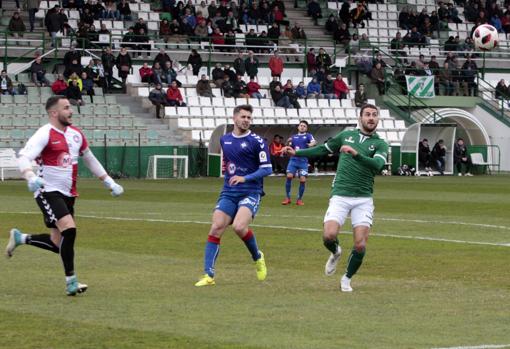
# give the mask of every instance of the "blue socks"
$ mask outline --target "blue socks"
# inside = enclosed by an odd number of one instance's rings
[[[290,194],[291,190],[292,179],[287,178],[286,181],[285,187],[286,191],[286,197],[289,198],[290,198]]]
[[[301,200],[303,196],[305,189],[305,182],[300,182],[299,191],[298,200]]]
[[[251,229],[249,229],[247,233],[242,239],[250,252],[252,256],[253,261],[259,260],[260,256],[260,255],[255,237]]]
[[[215,277],[214,276],[215,269],[214,268],[219,252],[220,239],[216,237],[208,235],[208,238],[205,249],[204,264],[204,272],[211,277]]]

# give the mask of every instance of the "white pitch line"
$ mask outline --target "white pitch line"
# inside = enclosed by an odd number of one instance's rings
[[[374,236],[405,239],[413,240],[432,241],[475,245],[496,246],[510,247],[510,243],[496,243],[451,239],[428,237],[408,235],[385,234],[379,233],[374,233]],[[162,223],[187,224],[193,224],[210,225],[211,221],[181,220],[160,219],[152,218],[139,218],[119,217],[115,217],[91,215],[76,215],[76,217],[95,219],[100,219],[120,221],[140,221]],[[284,226],[275,225],[253,224],[249,225],[255,227],[300,231],[315,232],[322,232],[322,229]],[[22,214],[40,214],[37,212],[11,212],[9,213]],[[342,231],[341,234],[351,234],[351,231]]]
[[[485,344],[487,345],[469,346],[447,347],[439,348],[431,348],[434,349],[494,349],[509,348],[510,346],[510,344],[494,345],[489,345]]]

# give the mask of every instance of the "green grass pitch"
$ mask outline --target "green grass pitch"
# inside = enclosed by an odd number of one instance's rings
[[[324,276],[324,264],[328,256],[321,239],[322,220],[328,201],[331,177],[309,178],[303,207],[280,205],[284,191],[284,178],[266,179],[266,195],[253,227],[268,265],[268,279],[264,282],[257,281],[253,263],[242,242],[229,229],[222,240],[215,287],[195,288],[194,284],[202,273],[203,251],[213,208],[222,183],[219,178],[159,181],[124,180],[125,196],[115,200],[96,180],[81,180],[79,184],[80,197],[76,206],[78,230],[76,265],[79,280],[90,285],[87,294],[76,297],[65,297],[63,272],[58,255],[28,246],[21,246],[11,259],[0,261],[0,348],[26,349],[31,348],[120,348],[236,348],[307,348],[424,348],[501,345],[510,344],[510,176],[477,176],[473,177],[437,177],[429,178],[377,177],[375,188],[375,224],[368,245],[365,262],[352,282],[353,294],[340,293],[338,285],[352,242],[349,224],[344,227],[340,240],[345,252],[340,263],[340,270],[332,277]],[[0,247],[5,246],[10,228],[15,227],[27,232],[44,232],[41,216],[23,181],[0,182]]]

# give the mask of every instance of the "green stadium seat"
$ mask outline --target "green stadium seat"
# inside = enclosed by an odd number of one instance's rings
[[[27,90],[28,96],[34,95],[32,96],[38,96],[40,95],[39,88],[37,87],[29,86],[28,88],[27,86]]]
[[[104,96],[97,96],[97,95],[93,97],[94,101],[94,104],[105,104],[105,100]]]
[[[107,109],[106,105],[97,105],[95,106],[94,107],[94,111],[93,115],[102,116],[106,116],[107,114]]]
[[[32,104],[27,106],[27,115],[31,116],[36,115],[40,115],[40,106],[38,105]]]
[[[26,126],[29,127],[39,127],[40,123],[40,118],[38,116],[34,117],[33,116],[31,117],[26,118]]]
[[[147,133],[147,138],[151,141],[155,141],[159,139],[159,133],[157,131],[153,130],[148,130]]]
[[[46,100],[50,97],[54,95],[54,94],[50,87],[42,87],[40,88],[41,100],[44,102],[42,103],[46,103]]]
[[[120,126],[120,122],[119,118],[108,118],[107,121],[107,127],[110,128],[119,128]]]
[[[108,116],[109,115],[117,116],[120,115],[120,111],[118,106],[116,105],[107,105]]]
[[[133,140],[133,131],[131,130],[121,130],[120,133],[120,137],[122,140],[129,141]]]
[[[85,129],[82,129],[82,133],[83,133],[87,140],[92,140],[93,138],[93,131]]]
[[[82,121],[81,117],[73,115],[72,120],[73,125],[79,127],[81,126],[81,119]]]
[[[9,95],[0,95],[1,99],[0,100],[2,104],[10,103],[10,104],[14,103],[14,99],[13,96]]]
[[[0,127],[3,128],[12,128],[12,119],[13,118],[4,116],[5,117],[0,117]]]
[[[93,137],[94,141],[102,141],[104,140],[104,136],[106,132],[103,130],[94,130],[93,133]]]
[[[33,104],[39,104],[41,101],[41,99],[39,95],[29,94],[28,97],[28,103]]]
[[[91,116],[83,116],[85,117],[81,117],[80,120],[81,127],[87,127],[92,128],[94,125],[94,118]]]
[[[133,126],[133,118],[126,117],[122,117],[121,119],[120,117],[120,126],[123,128],[132,128]]]
[[[9,115],[9,116],[13,114],[13,106],[11,105],[0,105],[0,114],[3,115]]]
[[[106,95],[105,97],[104,95],[105,101],[105,103],[109,105],[116,105],[117,103],[116,97],[112,95]]]
[[[13,114],[16,115],[27,115],[27,108],[26,104],[24,105],[15,105],[17,106],[13,108]]]
[[[80,106],[80,114],[83,115],[93,115],[93,110],[91,105]]]
[[[32,128],[30,129],[25,130],[25,136],[26,138],[30,138],[37,130],[37,129]]]
[[[22,128],[26,126],[26,119],[28,118],[22,117],[14,117],[12,123],[13,126],[15,127]]]
[[[123,105],[121,105],[119,106],[120,110],[120,114],[124,115],[128,115],[130,114],[130,110],[129,106]]]
[[[11,139],[16,140],[21,140],[25,138],[25,131],[21,129],[13,129],[10,131],[10,135]]]
[[[105,128],[106,126],[106,119],[101,117],[95,117],[94,120],[94,127],[99,128]]]
[[[0,139],[1,141],[5,141],[9,139],[10,139],[10,134],[9,130],[5,129],[0,129]]]
[[[117,130],[107,130],[106,132],[108,140],[119,140],[120,138],[120,132]]]
[[[133,124],[135,128],[137,128],[144,127],[145,125],[145,124],[142,120],[136,119],[135,119]]]
[[[30,78],[29,73],[21,73],[17,75],[18,81],[18,82],[26,84],[31,82]]]
[[[14,102],[17,104],[26,104],[28,103],[28,99],[27,95],[15,95],[14,98]]]
[[[103,92],[102,88],[98,87],[94,87],[94,92],[96,96],[103,96]]]

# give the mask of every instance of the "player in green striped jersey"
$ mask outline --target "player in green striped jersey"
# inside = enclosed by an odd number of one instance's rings
[[[374,207],[372,198],[374,178],[383,168],[387,160],[388,144],[377,135],[376,130],[379,120],[379,113],[376,105],[366,104],[361,107],[359,119],[359,129],[342,131],[323,145],[296,151],[289,147],[284,148],[286,153],[292,156],[317,157],[332,153],[341,153],[336,173],[333,182],[329,206],[324,219],[324,228],[323,239],[325,247],[331,252],[325,267],[325,273],[329,276],[334,274],[341,254],[341,250],[337,236],[348,215],[350,214],[353,231],[354,246],[348,259],[346,273],[341,277],[340,287],[343,292],[352,292],[351,279],[362,263],[370,230],[372,224]]]

